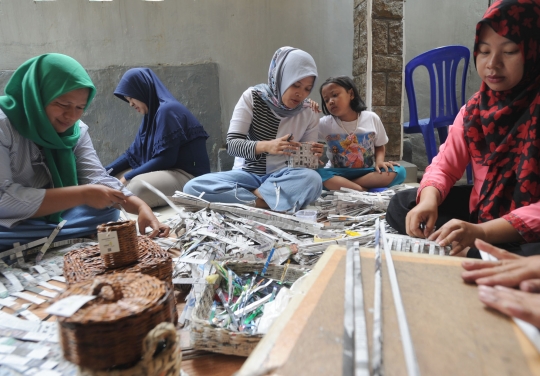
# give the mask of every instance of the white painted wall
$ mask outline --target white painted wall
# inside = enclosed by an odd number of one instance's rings
[[[303,49],[312,54],[319,68],[319,77],[323,80],[331,75],[352,74],[353,20],[353,0],[167,0],[159,2],[149,2],[138,0],[117,0],[102,2],[83,0],[63,0],[40,2],[29,0],[0,0],[0,70],[16,68],[28,58],[47,52],[58,52],[72,56],[88,69],[98,69],[113,65],[180,65],[208,61],[217,62],[219,69],[223,132],[226,132],[233,109],[242,92],[250,86],[266,81],[269,62],[275,50],[281,46],[288,45]],[[318,91],[311,96],[318,99]]]
[[[478,90],[481,82],[476,72],[472,55],[472,50],[474,43],[476,23],[481,19],[488,6],[489,0],[405,0],[404,14],[405,40],[405,55],[404,60],[405,64],[421,53],[434,48],[447,45],[458,44],[467,46],[471,51],[467,82],[466,99]],[[424,110],[419,110],[421,116],[429,116],[429,103],[427,95],[421,95],[419,102]],[[408,106],[404,92],[404,121],[408,121]],[[429,93],[429,82],[426,86],[420,85],[419,89],[424,93]]]

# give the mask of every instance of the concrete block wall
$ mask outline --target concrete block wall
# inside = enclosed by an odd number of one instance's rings
[[[377,113],[381,119],[388,135],[390,141],[386,146],[386,159],[391,160],[399,160],[401,156],[401,141],[402,137],[401,120],[402,94],[403,44],[403,0],[361,0],[355,0],[354,9],[354,26],[355,30],[353,52],[353,76],[361,94],[366,93],[372,98],[364,98],[367,102],[371,101],[371,110]],[[369,23],[371,23],[371,41],[368,33]],[[367,89],[369,80],[371,80],[371,93]],[[368,45],[371,44],[371,58],[369,54]]]
[[[402,88],[403,53],[403,0],[373,0],[372,17],[372,110],[378,114],[384,124],[389,140],[386,146],[386,155],[389,160],[401,160],[401,136],[402,132],[401,124]]]

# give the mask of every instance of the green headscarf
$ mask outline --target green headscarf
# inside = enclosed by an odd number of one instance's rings
[[[79,120],[66,131],[60,134],[55,131],[45,112],[45,107],[58,97],[76,89],[89,88],[89,95],[85,110],[95,96],[96,90],[89,76],[83,67],[74,59],[65,55],[52,53],[42,55],[31,59],[22,64],[14,73],[5,88],[5,95],[0,97],[0,107],[7,117],[14,128],[24,137],[32,141],[43,148],[46,163],[50,171],[55,188],[78,185],[75,156],[73,150],[80,136]],[[60,212],[47,217],[49,221],[60,222]]]

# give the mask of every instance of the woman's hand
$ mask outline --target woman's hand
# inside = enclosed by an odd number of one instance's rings
[[[273,140],[267,141],[258,141],[256,145],[256,153],[261,154],[265,152],[272,155],[291,155],[291,151],[298,150],[300,146],[300,143],[292,141],[294,137],[290,134],[289,134]]]
[[[90,184],[86,185],[78,186],[82,191],[83,204],[91,207],[97,209],[101,209],[112,206],[117,205],[124,205],[126,201],[127,197],[120,191],[100,184]]]
[[[516,290],[501,286],[492,287],[484,286],[479,286],[478,290],[479,294],[479,299],[486,305],[512,317],[515,317],[531,324],[540,329],[540,294],[535,294]]]
[[[125,177],[123,176],[118,180],[125,186],[127,185],[127,181]]]
[[[476,239],[485,239],[485,233],[483,228],[479,225],[456,219],[452,219],[432,234],[428,239],[436,242],[441,246],[446,246],[451,245],[452,249],[449,255],[455,255],[469,247],[473,246]]]
[[[126,202],[127,198],[121,191],[99,184],[88,184],[84,185],[56,188],[45,189],[45,196],[39,208],[31,218],[36,218],[76,207],[82,205],[86,205],[96,209],[103,209],[107,207],[111,207],[118,204],[123,206]]]
[[[422,191],[420,201],[414,208],[410,210],[406,217],[406,231],[409,236],[421,238],[426,238],[430,236],[435,227],[435,223],[438,217],[438,199],[439,193],[437,189],[433,187],[425,187]]]
[[[462,278],[467,282],[490,286],[499,285],[511,287],[519,286],[520,290],[531,292],[540,292],[540,256],[522,257],[493,246],[481,240],[477,240],[474,246],[500,259],[496,261],[467,260],[462,262],[463,268],[467,270],[462,273]]]
[[[311,149],[310,149],[313,154],[314,155],[318,157],[322,156],[322,155],[324,151],[324,145],[319,143],[313,142],[311,145]]]
[[[158,237],[167,237],[170,231],[170,227],[169,226],[159,222],[155,216],[149,206],[148,209],[140,210],[138,216],[138,222],[139,230],[142,234],[147,227],[152,228],[152,232],[147,235],[151,238]]]
[[[384,160],[382,161],[377,161],[375,167],[374,166],[375,171],[381,174],[382,174],[383,171],[380,170],[383,169],[389,174],[389,172],[394,171],[393,166],[400,166],[399,163],[391,161],[385,162]]]
[[[316,113],[318,113],[322,112],[319,108],[319,104],[311,99],[312,98],[308,98],[308,101],[310,105],[311,110]]]
[[[151,238],[158,236],[161,237],[167,237],[170,231],[170,227],[166,225],[159,222],[153,213],[150,207],[143,201],[139,198],[135,196],[128,196],[126,202],[125,209],[130,213],[139,215],[137,220],[140,234],[144,234],[146,227],[152,228],[152,232],[147,235]]]

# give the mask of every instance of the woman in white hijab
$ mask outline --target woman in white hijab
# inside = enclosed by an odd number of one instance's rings
[[[227,136],[227,149],[229,154],[235,156],[235,165],[234,170],[203,175],[188,182],[184,188],[184,192],[198,196],[204,193],[204,199],[213,202],[238,203],[267,208],[278,211],[295,211],[315,200],[322,193],[322,182],[320,176],[314,170],[303,168],[288,168],[290,151],[299,149],[301,142],[312,142],[311,152],[318,156],[322,155],[323,145],[317,143],[318,133],[318,115],[311,110],[307,98],[314,86],[317,75],[317,68],[312,56],[304,51],[290,47],[282,47],[276,51],[271,61],[268,76],[268,84],[261,84],[248,88],[243,94],[234,110]]]

